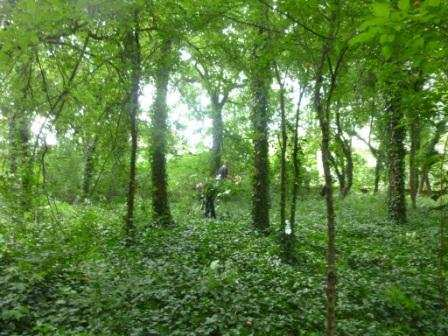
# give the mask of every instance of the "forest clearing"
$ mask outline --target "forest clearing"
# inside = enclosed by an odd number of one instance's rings
[[[441,0],[351,1],[337,0],[0,0],[0,336],[181,335],[390,336],[448,336],[448,2]]]

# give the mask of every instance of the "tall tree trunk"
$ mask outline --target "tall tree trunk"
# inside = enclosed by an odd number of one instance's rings
[[[132,239],[135,228],[134,217],[134,208],[136,188],[136,164],[138,145],[138,132],[137,117],[139,109],[138,96],[139,98],[139,85],[141,74],[141,60],[139,35],[138,18],[135,14],[135,26],[133,30],[128,33],[126,43],[131,71],[130,84],[127,107],[129,117],[131,141],[129,164],[129,175],[127,201],[127,212],[125,220],[125,223],[128,239]]]
[[[90,196],[92,184],[92,180],[94,171],[94,157],[97,141],[96,136],[92,141],[86,144],[85,153],[84,171],[83,175],[82,194],[82,199],[87,200]]]
[[[259,37],[256,42],[252,54],[252,62],[249,76],[251,97],[251,117],[253,133],[252,137],[254,150],[253,167],[252,208],[252,221],[255,228],[264,233],[268,233],[270,225],[269,220],[270,197],[269,192],[269,161],[268,144],[269,98],[268,100],[271,80],[271,67],[269,56],[266,51],[270,38],[266,29],[262,27],[268,20],[268,9],[264,6],[260,4],[258,9],[258,14],[261,25],[258,29],[257,33]]]
[[[340,6],[339,0],[335,0],[331,3],[332,8],[328,38],[323,43],[319,62],[316,69],[313,103],[316,111],[322,136],[321,149],[323,166],[325,181],[325,193],[327,220],[327,229],[326,274],[326,321],[325,336],[333,336],[336,334],[336,248],[335,213],[333,199],[333,193],[330,163],[331,152],[330,149],[330,119],[329,110],[322,101],[321,93],[325,63],[333,48],[333,44],[337,29],[337,22]],[[329,106],[331,96],[327,96],[327,106]],[[331,95],[331,91],[327,93]]]
[[[404,143],[406,132],[403,122],[404,115],[401,106],[399,97],[396,93],[392,93],[387,106],[389,143],[388,148],[388,164],[389,180],[388,203],[388,210],[390,218],[397,223],[406,223],[405,185],[404,181],[405,175],[405,152]]]
[[[223,134],[223,127],[224,129],[222,113],[223,105],[219,101],[219,97],[216,95],[212,97],[212,123],[213,121],[212,130],[212,136],[213,140],[212,145],[211,173],[211,176],[215,176],[222,163]]]
[[[302,98],[305,92],[303,87],[300,92],[295,118],[294,124],[293,147],[292,155],[293,173],[293,186],[291,198],[290,220],[291,230],[291,234],[295,237],[295,228],[296,210],[298,193],[299,189],[300,179],[300,173],[299,150],[299,146],[298,133],[300,113],[301,104]]]
[[[410,193],[412,202],[412,206],[415,210],[416,204],[419,182],[419,175],[418,166],[416,161],[416,157],[420,147],[420,130],[419,121],[416,117],[412,121],[410,128],[410,135],[411,143],[409,157],[409,181]]]
[[[286,218],[287,189],[286,157],[287,141],[286,118],[285,95],[285,91],[283,82],[277,66],[274,67],[277,81],[280,87],[279,97],[279,101],[281,121],[281,130],[280,153],[281,151],[280,160],[280,226],[283,232],[285,230]]]
[[[380,158],[378,156],[376,159],[375,171],[374,188],[374,194],[377,194],[379,190],[379,185],[381,177],[382,166],[382,162]]]
[[[163,226],[168,226],[173,224],[169,204],[167,188],[166,157],[166,148],[168,127],[167,125],[168,109],[166,99],[168,88],[169,76],[172,65],[171,44],[173,43],[169,40],[164,40],[162,45],[160,58],[155,75],[155,79],[156,95],[151,114],[152,124],[152,136],[151,140],[152,160],[152,181],[153,193],[152,197],[154,216],[155,221]]]

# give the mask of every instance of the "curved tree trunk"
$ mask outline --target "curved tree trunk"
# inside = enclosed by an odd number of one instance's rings
[[[170,40],[164,40],[162,45],[161,54],[155,76],[155,80],[156,94],[151,114],[152,124],[152,135],[151,139],[152,161],[152,197],[154,216],[154,220],[163,226],[168,226],[173,224],[169,204],[167,188],[166,157],[166,148],[168,127],[167,125],[168,109],[166,99],[168,88],[169,76],[171,69],[172,48]]]
[[[337,23],[340,6],[339,0],[334,0],[330,21],[329,34],[330,38],[323,42],[319,63],[317,64],[313,99],[314,107],[316,111],[319,122],[322,138],[321,147],[322,159],[325,181],[325,192],[327,223],[327,240],[326,263],[326,321],[325,336],[336,336],[336,251],[336,226],[331,172],[330,161],[331,154],[330,147],[330,120],[329,109],[325,107],[321,97],[321,93],[325,64],[333,48],[333,43],[337,29]],[[331,89],[327,97],[327,106],[330,106],[331,96]]]

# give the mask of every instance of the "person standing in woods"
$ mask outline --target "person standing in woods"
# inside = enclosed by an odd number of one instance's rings
[[[225,163],[218,169],[215,180],[210,179],[206,180],[203,186],[203,195],[204,208],[205,212],[204,214],[206,218],[216,218],[215,202],[218,195],[219,191],[222,181],[226,179],[228,175],[228,168]]]

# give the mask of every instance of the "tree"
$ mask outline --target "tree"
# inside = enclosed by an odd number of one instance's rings
[[[138,100],[140,92],[139,89],[141,73],[141,56],[139,35],[138,12],[134,12],[133,15],[134,26],[126,33],[124,44],[130,69],[129,84],[129,91],[127,95],[127,100],[126,109],[128,109],[131,138],[131,146],[129,166],[129,180],[127,202],[127,212],[125,222],[126,230],[129,238],[132,236],[134,228],[134,205],[136,189],[136,167],[138,138],[137,117],[139,109],[139,104]]]
[[[172,37],[162,35],[161,40],[160,53],[157,62],[154,77],[156,92],[155,98],[151,112],[152,127],[151,128],[151,157],[152,187],[153,188],[152,197],[154,216],[155,221],[164,226],[168,226],[173,223],[170,212],[167,188],[166,157],[167,131],[168,133],[167,119],[168,109],[166,99],[168,88],[169,77],[173,64]]]
[[[253,131],[252,137],[254,150],[253,167],[252,208],[252,220],[254,227],[263,232],[268,232],[269,228],[269,209],[270,205],[269,184],[269,158],[268,145],[269,97],[271,78],[271,62],[270,57],[267,52],[270,41],[270,36],[265,26],[269,22],[268,17],[269,9],[262,5],[258,4],[254,6],[254,18],[259,24],[255,32],[254,42],[252,47],[251,64],[248,70],[248,76],[251,98],[251,119]]]

